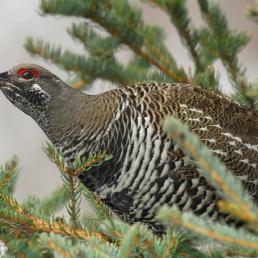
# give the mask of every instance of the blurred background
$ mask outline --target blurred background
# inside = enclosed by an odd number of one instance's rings
[[[47,140],[43,133],[34,121],[16,108],[0,93],[0,164],[16,155],[19,157],[19,166],[21,170],[16,189],[16,195],[19,201],[30,194],[35,194],[39,196],[43,196],[55,188],[57,185],[62,183],[57,169],[47,158],[42,150],[42,146]],[[73,18],[55,17],[42,17],[38,10],[39,0],[0,0],[0,72],[4,71],[15,65],[22,63],[36,63],[45,67],[55,73],[64,80],[68,80],[70,75],[51,64],[30,56],[23,47],[24,42],[26,37],[31,36],[35,38],[41,38],[52,43],[62,44],[65,48],[72,49],[79,53],[84,50],[81,45],[77,42],[72,41],[71,37],[67,35],[66,30],[72,22]],[[254,4],[255,0],[224,0],[219,2],[229,22],[230,27],[245,31],[252,37],[247,47],[243,49],[239,57],[242,64],[247,68],[246,74],[249,81],[253,81],[258,75],[258,56],[257,52],[258,48],[258,26],[245,16],[244,12],[247,6]],[[136,5],[143,9],[144,14],[144,18],[147,23],[159,25],[165,29],[167,40],[167,45],[172,51],[179,65],[187,68],[192,65],[185,48],[182,45],[175,29],[171,24],[168,17],[162,12],[155,8],[143,4],[139,1],[131,1]],[[197,27],[203,24],[195,0],[189,0],[188,5],[192,20]],[[220,63],[215,63],[221,73],[221,83],[225,92],[228,93],[231,91],[228,80]],[[88,92],[91,93],[107,90],[111,85],[98,80]],[[120,58],[126,61],[130,55],[129,51],[120,52]]]

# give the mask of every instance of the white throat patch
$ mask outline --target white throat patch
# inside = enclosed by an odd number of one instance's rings
[[[36,84],[33,84],[31,88],[43,94],[48,96],[49,97],[50,97],[48,93],[42,89],[40,85]]]

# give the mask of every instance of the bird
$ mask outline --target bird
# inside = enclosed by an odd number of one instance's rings
[[[166,230],[165,226],[156,219],[156,215],[160,208],[165,205],[171,207],[176,206],[183,211],[190,211],[198,216],[229,223],[235,220],[231,215],[220,211],[216,203],[220,200],[217,190],[198,172],[198,165],[163,129],[163,123],[167,116],[172,116],[182,121],[214,154],[241,182],[253,200],[258,204],[258,111],[241,105],[223,94],[199,87],[181,83],[139,83],[132,85],[127,85],[95,95],[89,95],[79,90],[74,89],[48,70],[35,64],[22,64],[0,74],[0,89],[9,101],[22,111],[34,119],[44,132],[50,141],[62,155],[69,166],[77,157],[86,158],[103,150],[113,158],[79,174],[78,179],[124,221],[131,224],[139,222],[148,226],[154,233],[161,234]]]

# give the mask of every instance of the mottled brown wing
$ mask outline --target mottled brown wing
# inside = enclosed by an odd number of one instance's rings
[[[172,115],[183,121],[193,133],[197,135],[203,143],[207,145],[216,156],[232,171],[234,175],[242,181],[244,185],[253,197],[258,203],[258,130],[257,111],[252,111],[243,107],[224,96],[218,95],[213,92],[204,90],[196,87],[182,86],[175,86],[172,91],[171,86],[164,86],[166,93],[161,95],[159,90],[150,92],[148,96],[155,105],[156,116],[160,116],[160,126],[162,126],[162,119],[167,115]],[[178,176],[178,179],[190,178],[194,178],[198,177],[198,173],[193,164],[187,164],[187,160],[184,163],[173,176]],[[181,154],[183,160],[183,158],[185,151]]]

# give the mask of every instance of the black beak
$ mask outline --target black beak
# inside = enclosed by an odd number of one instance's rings
[[[0,73],[0,89],[2,85],[3,87],[6,83],[10,82],[10,78],[8,72],[2,72],[4,73]]]

